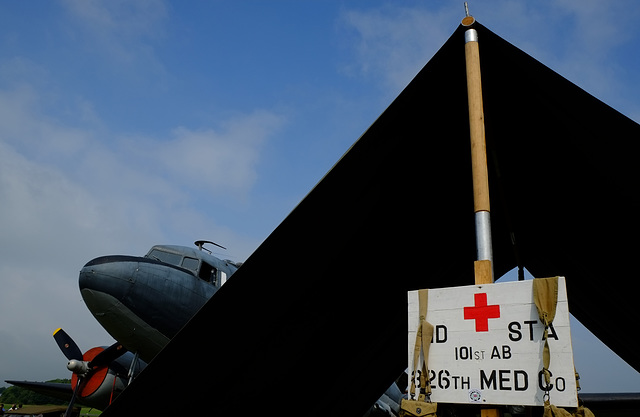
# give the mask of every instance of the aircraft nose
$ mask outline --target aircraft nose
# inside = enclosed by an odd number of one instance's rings
[[[138,258],[129,256],[105,256],[96,258],[88,262],[81,270],[79,276],[79,287],[87,303],[86,295],[97,293],[107,294],[120,300],[124,298],[135,281],[135,273],[137,269],[137,262]]]

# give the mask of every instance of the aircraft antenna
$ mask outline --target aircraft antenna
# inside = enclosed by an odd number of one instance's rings
[[[204,247],[204,244],[211,244],[226,250],[227,248],[220,245],[214,242],[205,240],[198,240],[193,243],[202,251],[203,250],[209,252],[207,253],[212,254],[212,251]]]

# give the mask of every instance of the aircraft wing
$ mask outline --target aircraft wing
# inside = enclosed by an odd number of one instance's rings
[[[69,402],[72,396],[73,392],[71,384],[67,383],[34,382],[30,381],[24,381],[6,380],[5,382],[19,387],[28,389],[37,393]]]
[[[167,381],[181,381],[172,385],[172,397],[207,399],[207,412],[225,415],[266,409],[276,400],[289,414],[361,416],[406,367],[406,290],[473,284],[474,280],[475,240],[463,32],[460,26],[417,76],[258,249],[105,412],[103,417],[148,414],[169,415],[164,399]],[[628,330],[634,328],[640,281],[636,279],[640,229],[637,157],[640,153],[640,126],[478,24],[489,165],[495,274],[500,276],[520,263],[536,277],[566,275],[571,313],[635,369],[640,370],[640,360],[628,338]]]

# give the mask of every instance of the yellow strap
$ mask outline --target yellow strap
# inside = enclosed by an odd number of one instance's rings
[[[412,397],[415,395],[415,376],[421,351],[423,351],[424,360],[420,380],[420,388],[419,399],[423,400],[424,396],[423,392],[431,393],[430,385],[428,382],[428,371],[427,367],[429,351],[433,334],[434,327],[426,321],[426,317],[428,304],[428,289],[418,290],[419,306],[419,324],[417,330],[413,361],[413,372],[411,380],[411,384],[410,393]]]
[[[544,335],[543,337],[545,341],[543,352],[543,372],[547,386],[550,384],[550,374],[549,370],[550,362],[550,352],[548,342],[548,329],[555,317],[558,294],[558,277],[550,278],[537,278],[533,280],[533,291],[534,301],[537,308],[539,317],[542,323],[545,327]]]
[[[558,277],[554,277],[550,278],[537,278],[533,280],[534,301],[536,305],[540,319],[545,326],[546,327],[550,325],[555,317],[558,294]]]
[[[544,410],[543,417],[572,417],[572,414],[565,410],[565,409],[557,407],[549,403],[548,399],[544,405]]]

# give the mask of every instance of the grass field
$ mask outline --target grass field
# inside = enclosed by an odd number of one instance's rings
[[[17,415],[23,415],[23,413],[28,414],[26,415],[58,412],[63,413],[67,406],[61,405],[24,405],[17,411],[7,411],[9,410],[5,403],[5,415],[9,416],[15,413]],[[80,412],[80,416],[88,417],[101,416],[101,411],[99,410],[88,408],[82,408]]]

